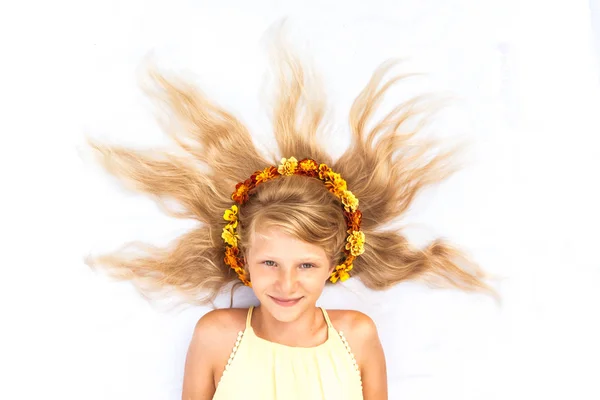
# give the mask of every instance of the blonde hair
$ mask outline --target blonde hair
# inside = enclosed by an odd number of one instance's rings
[[[370,289],[385,289],[405,280],[424,279],[434,284],[470,291],[493,291],[483,280],[484,273],[458,249],[438,239],[422,249],[412,246],[399,229],[384,229],[384,225],[396,220],[405,213],[415,197],[424,187],[442,181],[456,170],[450,164],[456,149],[429,156],[431,141],[414,140],[421,127],[411,125],[412,118],[429,112],[418,97],[400,104],[373,125],[373,115],[387,90],[403,77],[384,78],[393,64],[387,63],[378,68],[354,102],[350,112],[351,145],[336,162],[319,143],[317,133],[323,129],[325,109],[322,100],[315,101],[314,91],[320,88],[307,86],[304,70],[296,57],[286,54],[279,57],[280,79],[274,114],[274,132],[281,157],[311,158],[328,165],[346,180],[349,188],[359,200],[362,213],[362,230],[366,236],[365,253],[356,259],[351,275],[358,278]],[[156,89],[154,95],[166,106],[172,120],[166,131],[183,152],[139,151],[88,140],[105,169],[135,189],[153,196],[168,214],[177,218],[193,218],[202,224],[178,238],[168,247],[162,248],[140,244],[108,254],[87,258],[88,265],[101,268],[114,278],[131,280],[142,293],[150,298],[158,298],[175,293],[189,303],[205,303],[214,299],[229,283],[237,282],[237,274],[224,263],[224,244],[220,236],[224,226],[223,211],[232,205],[231,195],[237,183],[245,180],[254,172],[278,163],[279,157],[268,160],[257,150],[247,129],[238,119],[210,101],[195,87],[178,79],[169,79],[152,69],[149,74]],[[274,224],[300,239],[323,246],[334,263],[341,255],[347,228],[339,201],[319,180],[301,176],[288,176],[265,182],[239,211],[241,250],[247,249],[249,239],[257,225]]]

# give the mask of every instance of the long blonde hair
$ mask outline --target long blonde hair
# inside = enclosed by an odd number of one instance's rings
[[[456,170],[451,164],[456,148],[429,157],[431,141],[417,140],[420,126],[409,123],[414,117],[429,112],[418,96],[401,104],[373,124],[373,115],[388,89],[403,77],[385,78],[392,64],[386,62],[377,70],[354,102],[350,112],[351,146],[335,161],[319,143],[318,134],[323,133],[325,106],[307,83],[304,69],[297,58],[287,53],[279,58],[280,81],[274,111],[274,132],[280,154],[267,160],[256,148],[249,132],[239,120],[209,100],[194,86],[175,78],[168,79],[153,68],[148,72],[154,83],[154,96],[168,109],[172,122],[165,130],[182,154],[166,151],[139,151],[88,140],[104,169],[137,190],[152,195],[168,214],[177,218],[191,218],[202,223],[163,248],[139,244],[108,254],[87,258],[88,265],[102,269],[115,278],[131,280],[142,293],[151,298],[176,294],[187,302],[199,304],[211,301],[229,284],[237,281],[237,274],[224,263],[224,244],[220,236],[224,225],[223,212],[232,205],[231,194],[237,183],[245,180],[254,172],[278,163],[279,157],[311,158],[328,165],[346,180],[349,188],[359,200],[363,217],[362,228],[366,238],[365,253],[356,259],[351,275],[373,289],[384,289],[406,280],[423,279],[436,284],[471,291],[494,291],[483,281],[484,273],[458,249],[438,239],[422,249],[411,245],[399,229],[383,228],[404,214],[422,188],[443,181]],[[239,210],[241,249],[247,248],[248,240],[257,224],[275,224],[300,239],[322,245],[334,262],[341,254],[346,233],[344,219],[339,201],[316,179],[298,176],[279,178],[259,186],[251,199]]]

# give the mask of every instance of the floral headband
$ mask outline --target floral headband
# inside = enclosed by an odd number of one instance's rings
[[[324,182],[329,191],[336,195],[341,201],[344,207],[344,214],[348,229],[348,234],[344,250],[345,256],[344,260],[341,264],[336,266],[329,279],[333,283],[339,281],[344,281],[349,278],[349,273],[352,269],[355,258],[364,252],[365,235],[360,229],[362,215],[358,208],[359,201],[347,188],[346,182],[339,174],[334,172],[326,164],[319,164],[311,159],[304,159],[298,162],[293,156],[289,159],[283,158],[278,168],[271,166],[256,172],[246,181],[238,183],[231,197],[237,204],[226,210],[223,217],[227,223],[221,235],[226,245],[224,262],[233,269],[244,284],[251,287],[251,283],[244,269],[244,260],[240,256],[238,245],[239,237],[237,233],[238,219],[238,205],[242,205],[249,199],[249,191],[262,183],[281,176],[300,175],[317,178]]]

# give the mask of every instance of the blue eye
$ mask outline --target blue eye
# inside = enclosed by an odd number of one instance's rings
[[[301,265],[301,269],[309,269],[314,267],[314,265],[309,263],[304,263],[302,264]]]
[[[271,260],[267,260],[263,262],[265,263],[264,264],[267,266],[275,266],[275,262]]]

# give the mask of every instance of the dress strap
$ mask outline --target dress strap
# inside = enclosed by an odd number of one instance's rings
[[[250,328],[251,326],[251,320],[252,314],[254,307],[255,306],[250,306],[248,310],[246,322],[246,329]]]
[[[333,328],[333,326],[331,322],[327,312],[326,311],[323,307],[320,307],[321,310],[328,326],[329,328]]]

